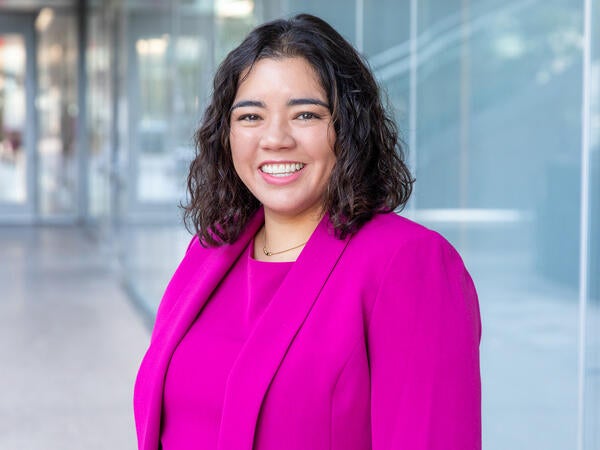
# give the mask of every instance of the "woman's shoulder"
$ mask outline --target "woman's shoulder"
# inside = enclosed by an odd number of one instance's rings
[[[198,234],[194,234],[191,238],[188,245],[185,253],[183,256],[183,262],[193,260],[194,265],[199,263],[202,259],[208,257],[214,252],[219,250],[223,246],[229,245],[224,243],[222,246],[213,246],[203,243],[201,239]]]
[[[399,248],[407,245],[414,244],[427,246],[430,245],[452,246],[442,235],[435,231],[406,217],[400,215],[394,212],[376,214],[370,221],[365,224],[353,238],[360,245],[367,245],[372,248],[379,248],[386,249],[393,252]]]
[[[394,212],[377,215],[363,226],[352,238],[347,248],[347,258],[367,260],[380,269],[392,263],[405,265],[408,271],[417,269],[427,266],[443,266],[450,264],[464,267],[464,263],[459,253],[447,239],[439,233]]]

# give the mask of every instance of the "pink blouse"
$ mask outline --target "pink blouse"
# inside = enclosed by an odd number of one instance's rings
[[[161,432],[162,450],[177,450],[193,448],[216,449],[227,379],[231,369],[244,344],[291,267],[293,262],[276,263],[257,261],[252,256],[252,239],[246,249],[219,286],[174,351],[165,379]]]

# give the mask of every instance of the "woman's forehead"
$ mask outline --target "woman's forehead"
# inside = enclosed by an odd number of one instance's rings
[[[281,77],[288,79],[295,74],[301,74],[310,79],[314,87],[326,95],[328,92],[319,73],[307,58],[301,56],[279,56],[275,57],[266,57],[258,59],[241,71],[237,84],[236,95],[243,86],[248,84],[248,79],[253,79],[255,86],[264,86],[269,89],[271,87],[265,84],[267,76],[271,75],[276,78]]]
[[[313,93],[317,93],[326,99],[327,92],[317,71],[306,58],[299,56],[294,56],[290,57],[272,57],[262,58],[256,61],[250,66],[244,69],[240,75],[236,91],[236,98],[249,92],[259,93],[257,92],[271,93],[275,92],[279,89],[300,89],[309,90]]]

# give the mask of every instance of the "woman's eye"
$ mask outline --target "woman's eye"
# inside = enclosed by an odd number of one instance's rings
[[[305,120],[316,119],[320,117],[316,114],[311,112],[303,112],[297,116],[298,119]]]
[[[259,120],[261,118],[256,114],[244,114],[240,116],[239,116],[238,120],[241,121],[246,121],[250,122]]]

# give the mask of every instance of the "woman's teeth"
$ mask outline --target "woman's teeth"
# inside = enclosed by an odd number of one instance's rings
[[[260,167],[261,171],[276,177],[282,177],[287,176],[302,169],[306,165],[301,163],[286,163],[282,164],[266,164]]]

